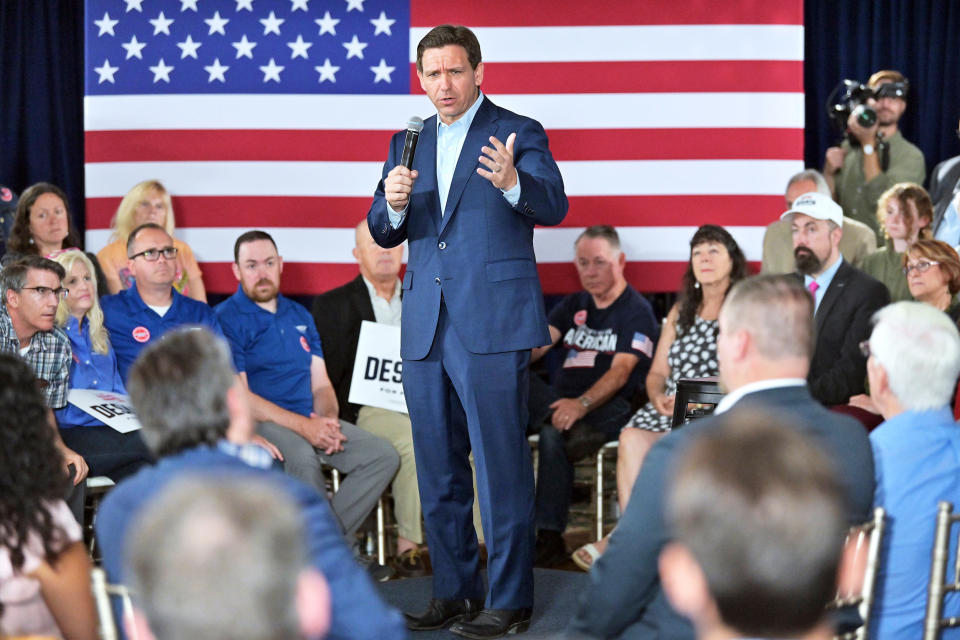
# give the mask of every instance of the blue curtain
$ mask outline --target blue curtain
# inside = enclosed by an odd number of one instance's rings
[[[887,67],[900,70],[911,80],[908,108],[901,123],[902,133],[924,151],[929,171],[940,160],[960,154],[960,144],[955,133],[960,112],[960,3],[955,0],[807,0],[805,7],[805,66],[806,114],[805,159],[808,166],[821,168],[825,149],[839,140],[825,116],[825,101],[832,88],[844,77],[865,81],[873,71]],[[31,183],[43,180],[54,182],[66,189],[77,225],[84,228],[82,95],[83,63],[83,0],[0,0],[0,182],[20,191]]]

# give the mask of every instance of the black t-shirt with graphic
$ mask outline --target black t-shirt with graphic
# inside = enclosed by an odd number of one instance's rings
[[[561,338],[557,348],[563,348],[566,352],[561,369],[556,376],[555,388],[562,397],[579,397],[608,371],[616,353],[628,353],[638,356],[639,360],[626,383],[617,394],[630,402],[639,384],[643,383],[649,370],[659,333],[659,326],[648,301],[628,285],[622,294],[609,307],[597,309],[589,292],[583,291],[565,297],[550,313],[549,324],[560,331]]]

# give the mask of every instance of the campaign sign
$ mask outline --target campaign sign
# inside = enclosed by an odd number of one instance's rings
[[[400,355],[400,326],[364,321],[361,326],[349,396],[349,401],[356,404],[371,406],[407,413],[402,381],[402,363]]]
[[[120,433],[127,433],[141,428],[128,397],[120,393],[90,389],[71,389],[68,394],[67,401]]]

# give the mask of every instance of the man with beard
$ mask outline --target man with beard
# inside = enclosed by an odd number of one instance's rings
[[[278,293],[283,264],[272,236],[254,229],[243,234],[235,242],[233,272],[239,283],[237,292],[215,308],[231,348],[236,369],[249,392],[249,398],[258,433],[279,448],[286,473],[325,493],[321,463],[325,463],[347,475],[330,501],[347,538],[353,535],[376,504],[381,494],[396,472],[399,464],[398,454],[390,443],[338,418],[338,401],[324,364],[322,346],[311,315],[305,308]]]
[[[863,393],[867,359],[860,353],[859,343],[869,337],[871,315],[889,302],[889,292],[883,284],[844,261],[838,248],[843,232],[843,210],[826,195],[812,192],[801,195],[781,217],[791,224],[797,270],[814,300],[815,320],[815,349],[808,376],[811,394],[824,405],[846,404],[851,396]]]
[[[880,195],[892,185],[902,182],[923,183],[926,175],[924,158],[920,149],[907,141],[898,130],[898,122],[906,108],[906,97],[909,84],[899,71],[883,70],[873,74],[867,83],[873,94],[866,104],[877,112],[877,122],[871,127],[860,126],[856,113],[851,114],[847,124],[848,138],[841,145],[827,148],[823,173],[845,215],[867,224],[876,232],[879,244],[885,242],[876,219],[876,208]]]

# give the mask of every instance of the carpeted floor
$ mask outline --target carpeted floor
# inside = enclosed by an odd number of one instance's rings
[[[586,573],[546,569],[534,569],[535,600],[532,623],[526,638],[536,637],[541,638],[551,636],[562,631],[575,610],[579,592],[585,586],[587,578]],[[385,601],[403,611],[417,612],[424,609],[431,596],[432,577],[427,577],[388,581],[379,585]],[[458,637],[444,629],[440,630],[410,633],[411,640],[451,640]]]

